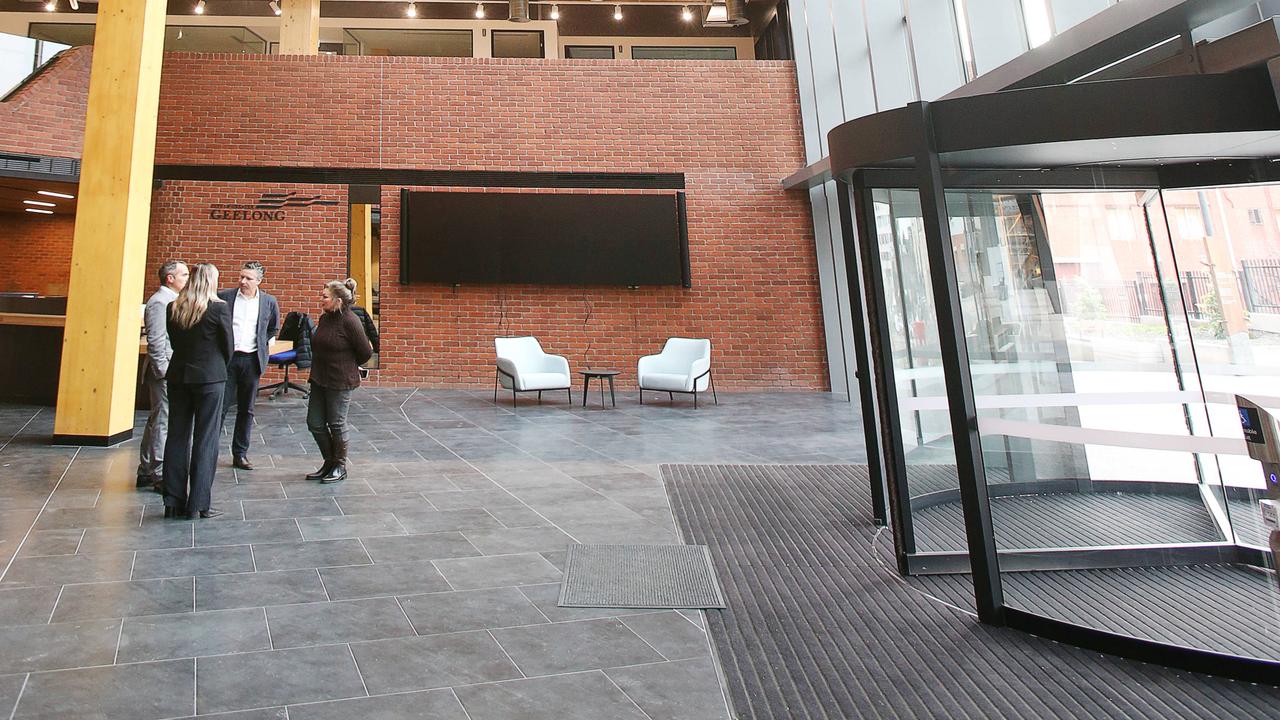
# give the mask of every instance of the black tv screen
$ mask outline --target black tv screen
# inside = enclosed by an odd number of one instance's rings
[[[516,193],[460,191],[418,192],[401,190],[401,282],[559,284],[590,285],[689,285],[687,254],[683,216],[683,194]]]

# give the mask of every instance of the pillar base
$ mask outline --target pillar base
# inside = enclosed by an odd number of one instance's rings
[[[51,441],[53,445],[75,446],[108,447],[128,440],[133,437],[133,429],[131,428],[109,436],[89,435],[54,434]]]

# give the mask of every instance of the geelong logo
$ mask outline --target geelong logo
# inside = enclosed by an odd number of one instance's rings
[[[318,195],[311,196],[299,195],[296,191],[286,193],[263,193],[253,205],[227,204],[215,204],[211,206],[209,218],[215,220],[246,222],[279,222],[286,218],[285,208],[303,208],[313,206],[333,206],[338,204],[337,200],[325,199]]]

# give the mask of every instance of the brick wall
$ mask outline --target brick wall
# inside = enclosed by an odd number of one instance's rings
[[[66,158],[79,158],[82,148],[92,47],[72,48],[60,55],[6,101],[0,104],[0,150]]]
[[[48,216],[25,213],[0,213],[0,292],[35,292],[48,295],[66,295],[69,280],[71,248],[74,231],[74,216],[60,215]]]
[[[614,62],[380,57],[296,57],[176,54],[165,56],[156,161],[163,164],[400,168],[462,170],[680,172],[686,179],[693,288],[650,288],[398,285],[398,188],[384,187],[381,255],[383,368],[375,377],[382,383],[482,387],[492,382],[492,337],[509,333],[536,333],[550,351],[567,355],[573,366],[615,366],[624,370],[623,386],[633,385],[635,358],[658,350],[667,335],[707,336],[713,341],[717,386],[726,389],[826,388],[827,379],[818,287],[807,194],[782,192],[778,181],[805,163],[792,62],[618,61]],[[294,299],[310,310],[309,296],[320,280],[345,275],[346,208],[332,218],[253,229],[208,220],[208,206],[293,186],[244,186],[227,183],[170,183],[156,195],[148,271],[172,253],[230,263],[255,255],[271,268],[299,264],[307,270],[295,277],[269,276],[266,285],[291,310]]]

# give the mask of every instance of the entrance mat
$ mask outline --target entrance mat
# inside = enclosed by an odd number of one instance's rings
[[[967,719],[1224,718],[1274,717],[1280,702],[1280,690],[1149,665],[1061,645],[1014,630],[989,626],[911,587],[878,559],[873,545],[879,529],[870,521],[870,477],[864,465],[662,465],[661,472],[684,540],[709,545],[728,608],[706,612],[707,626],[737,718],[756,720]]]
[[[568,545],[567,562],[558,603],[562,607],[672,609],[725,608],[723,595],[711,564],[711,559],[706,546],[672,545],[576,545]]]

